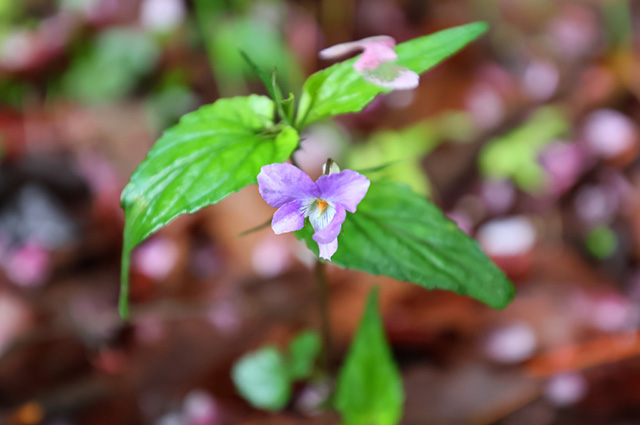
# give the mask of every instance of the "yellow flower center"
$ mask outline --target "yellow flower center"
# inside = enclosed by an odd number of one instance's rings
[[[320,199],[317,199],[318,208],[321,214],[324,211],[328,205],[328,202],[324,200]]]

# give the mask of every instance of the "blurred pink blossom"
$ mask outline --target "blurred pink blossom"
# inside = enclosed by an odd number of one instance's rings
[[[213,397],[207,393],[201,390],[193,390],[186,395],[183,404],[183,414],[185,421],[185,425],[215,425],[220,423],[218,408]]]
[[[582,172],[585,166],[585,155],[578,144],[559,141],[556,141],[546,146],[539,156],[539,163],[544,168],[547,173],[551,192],[554,196],[558,196],[573,186]]]
[[[555,377],[550,378],[545,387],[544,392],[546,398],[554,404],[560,406],[564,406],[573,404],[581,400],[587,392],[587,382],[581,374],[575,373],[568,373],[554,376]]]
[[[276,276],[284,272],[288,268],[291,263],[291,252],[286,238],[278,238],[271,235],[269,235],[259,240],[253,249],[251,258],[253,268],[259,276],[267,278]]]
[[[625,115],[615,110],[609,109],[600,109],[587,116],[582,127],[582,135],[588,146],[593,153],[606,159],[612,159],[630,150],[638,144],[638,129],[632,120]]]
[[[184,0],[144,0],[141,5],[140,18],[141,23],[144,28],[160,32],[167,32],[172,30],[179,26],[184,21],[186,13]]]
[[[522,322],[518,322],[493,330],[488,336],[484,345],[484,353],[491,359],[497,362],[504,363],[517,363],[525,360],[531,357],[535,352],[537,345],[537,339],[534,330],[528,323]]]
[[[615,192],[602,185],[584,185],[579,190],[576,195],[574,202],[576,213],[582,221],[588,224],[605,224],[611,222],[614,218],[618,211],[619,199]]]
[[[8,278],[18,285],[25,287],[41,286],[49,276],[51,264],[49,252],[39,244],[34,241],[29,241],[12,252],[10,252],[4,264],[5,270]]]
[[[26,330],[29,324],[31,318],[31,314],[27,306],[19,299],[6,293],[0,293],[0,357],[8,349],[16,337]]]
[[[478,239],[487,254],[491,256],[501,257],[514,256],[525,254],[531,251],[536,241],[536,230],[533,224],[529,218],[524,216],[513,216],[509,217],[491,220],[480,227],[477,234]]]
[[[513,205],[516,199],[516,191],[514,186],[508,179],[501,180],[489,179],[483,181],[480,190],[481,197],[490,213],[495,214],[502,214],[509,210]]]
[[[399,90],[403,90],[416,88],[419,83],[419,75],[406,67],[393,63],[398,57],[394,50],[395,40],[391,37],[382,35],[366,38],[358,41],[343,43],[322,50],[318,55],[323,59],[334,59],[362,50],[362,54],[356,61],[353,67],[366,80],[381,87]]]
[[[523,76],[522,86],[525,92],[533,99],[540,101],[547,100],[553,96],[557,89],[560,77],[557,68],[549,62],[545,61],[533,61],[527,66]]]
[[[597,41],[599,28],[598,19],[590,9],[581,5],[569,5],[564,8],[559,16],[552,20],[547,30],[553,44],[558,50],[562,57],[573,59],[592,52]]]
[[[167,277],[177,263],[179,251],[174,241],[168,238],[160,236],[156,236],[142,243],[134,252],[132,259],[132,264],[135,269],[141,273],[157,281],[161,281]]]
[[[220,301],[214,304],[209,310],[207,317],[208,321],[220,332],[227,335],[235,333],[241,325],[242,319],[237,307],[232,301],[227,300],[225,301]]]

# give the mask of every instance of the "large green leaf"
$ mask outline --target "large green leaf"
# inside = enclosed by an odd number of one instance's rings
[[[306,125],[326,117],[347,113],[357,112],[361,110],[379,94],[390,90],[370,83],[363,79],[360,74],[352,68],[357,58],[353,58],[317,72],[308,78],[304,85],[300,101],[297,128],[302,128]],[[397,63],[407,67],[417,73],[422,73],[436,65],[459,50],[485,32],[489,26],[482,22],[477,22],[441,31],[397,45],[395,50],[398,55]]]
[[[338,239],[338,249],[332,258],[333,262],[344,267],[361,270],[376,275],[384,275],[400,280],[409,281],[430,289],[438,288],[469,295],[495,308],[504,308],[512,299],[515,293],[513,286],[503,273],[482,251],[477,243],[463,232],[436,207],[424,197],[413,192],[406,186],[390,182],[372,182],[367,194],[354,214],[348,214]],[[308,223],[298,234],[317,255],[318,251],[317,245],[312,239],[313,229]]]
[[[125,211],[125,225],[122,264],[120,312],[123,317],[128,317],[128,287],[129,257],[131,250],[148,236],[181,214],[192,213],[204,207],[218,202],[230,194],[250,184],[256,183],[256,177],[263,165],[285,161],[298,145],[298,135],[292,127],[285,127],[281,130],[273,125],[274,104],[268,97],[254,96],[238,97],[219,100],[183,117],[180,123],[165,132],[133,174],[122,194],[122,206]]]
[[[232,378],[236,387],[243,397],[255,407],[273,411],[283,408],[287,403],[291,395],[291,386],[288,371],[283,357],[279,350],[274,347],[265,347],[244,356],[232,368]]]
[[[404,396],[401,377],[394,361],[385,337],[382,323],[378,308],[378,290],[373,290],[369,295],[366,307],[359,326],[358,332],[348,352],[346,361],[339,374],[335,399],[335,407],[341,413],[344,425],[395,425],[401,419]]]

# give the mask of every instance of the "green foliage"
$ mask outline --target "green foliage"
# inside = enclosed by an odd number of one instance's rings
[[[274,347],[265,347],[244,356],[234,365],[232,372],[232,378],[240,394],[251,404],[255,407],[272,411],[280,410],[286,405],[291,395],[291,386],[284,358],[280,352]]]
[[[273,127],[274,104],[267,97],[254,96],[223,99],[184,116],[179,124],[165,132],[133,174],[122,194],[122,206],[125,211],[125,225],[122,267],[121,315],[127,318],[128,278],[129,256],[134,246],[181,214],[192,213],[204,207],[218,202],[228,195],[256,182],[256,177],[263,165],[285,161],[298,145],[298,134],[290,127]]]
[[[236,387],[242,396],[255,407],[273,411],[282,409],[288,402],[291,395],[292,384],[296,381],[311,377],[321,346],[320,338],[316,331],[305,331],[295,337],[289,345],[287,355],[271,345],[245,355],[234,365],[232,372],[232,378]]]
[[[545,173],[538,161],[538,156],[544,147],[558,137],[568,131],[569,124],[562,110],[556,107],[548,106],[537,110],[525,123],[509,133],[491,140],[483,149],[480,154],[479,161],[480,171],[486,176],[498,179],[509,178],[523,190],[533,193],[540,191],[543,187]]]
[[[254,17],[231,17],[227,15],[220,15],[218,11],[208,11],[206,7],[198,8],[209,15],[200,17],[200,25],[204,27],[204,34],[210,61],[215,74],[219,90],[224,94],[235,94],[246,91],[246,81],[253,78],[252,66],[248,65],[243,58],[240,50],[250,57],[259,68],[265,70],[272,70],[277,68],[282,79],[284,89],[288,90],[300,83],[302,77],[300,70],[292,54],[287,47],[278,29],[267,20]],[[205,0],[197,3],[206,3]]]
[[[471,296],[495,308],[504,308],[514,296],[514,288],[507,278],[483,252],[477,243],[463,232],[435,206],[422,196],[413,192],[406,186],[388,182],[373,182],[355,214],[348,214],[338,239],[339,247],[331,262],[347,268],[362,270],[374,275],[385,275],[399,280],[408,281],[430,289],[437,288]],[[317,255],[318,251],[317,245],[312,239],[313,230],[309,223],[298,234]]]
[[[134,88],[139,79],[153,69],[159,56],[158,47],[150,37],[142,32],[126,28],[113,29],[100,33],[95,41],[78,52],[74,58],[70,68],[63,78],[62,87],[67,96],[88,103],[102,103],[111,102],[120,98],[125,95]]]
[[[378,291],[374,289],[369,296],[364,313],[359,326],[358,332],[348,352],[346,361],[339,374],[335,400],[335,406],[342,415],[344,425],[395,425],[401,418],[404,399],[404,393],[400,374],[394,361],[384,334],[382,322],[378,308]]]
[[[428,179],[420,163],[421,159],[441,141],[431,124],[427,122],[422,122],[399,131],[387,130],[374,133],[366,143],[357,145],[350,151],[347,162],[347,168],[358,170],[368,169],[386,163],[390,164],[382,168],[377,176],[384,177],[394,181],[407,184],[415,191],[425,195],[429,193]]]
[[[610,258],[614,253],[618,245],[618,239],[614,231],[606,226],[600,226],[591,230],[587,236],[585,242],[587,248],[592,255],[597,258],[602,259]]]
[[[308,378],[312,374],[314,365],[321,348],[321,340],[317,332],[311,331],[307,331],[302,333],[292,340],[289,346],[289,370],[291,378],[295,380]]]
[[[298,120],[296,124],[297,128],[301,128],[315,121],[335,115],[360,111],[379,94],[390,91],[366,81],[353,68],[356,57],[315,73],[307,79],[304,85],[299,107]],[[462,48],[485,32],[488,27],[484,22],[477,22],[441,31],[427,36],[414,39],[398,45],[395,50],[398,55],[397,63],[406,67],[418,73],[422,73],[436,65]]]

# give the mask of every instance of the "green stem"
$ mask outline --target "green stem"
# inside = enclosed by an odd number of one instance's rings
[[[321,325],[321,333],[323,344],[322,343],[321,360],[324,373],[328,376],[330,375],[330,361],[332,357],[332,333],[329,312],[329,304],[328,283],[326,277],[325,263],[318,260],[315,267],[315,273],[318,295],[318,303]]]

